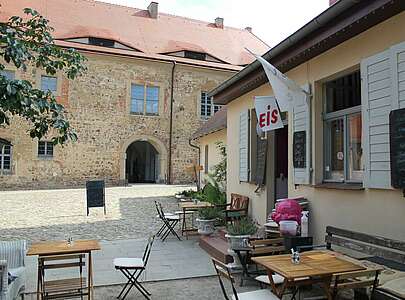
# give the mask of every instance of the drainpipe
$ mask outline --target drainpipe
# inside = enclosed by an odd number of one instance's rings
[[[198,166],[200,166],[201,162],[201,151],[200,147],[196,146],[191,143],[192,139],[189,139],[189,145],[194,148],[198,150]],[[196,178],[196,180],[197,190],[200,191],[200,171],[198,171]]]
[[[171,78],[171,91],[170,106],[169,135],[169,142],[168,163],[168,184],[172,184],[172,145],[173,125],[173,113],[174,93],[174,71],[175,73],[176,62],[172,61],[173,67],[172,65]]]

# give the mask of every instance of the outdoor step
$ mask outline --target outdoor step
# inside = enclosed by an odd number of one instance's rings
[[[227,241],[223,239],[220,235],[215,235],[211,236],[201,236],[199,242],[199,246],[203,249],[212,257],[226,264],[234,262],[232,256],[228,254],[228,245]]]
[[[227,238],[224,236],[228,233],[227,232],[226,228],[221,228],[217,230],[217,234],[218,236],[219,237],[225,241],[227,241]]]

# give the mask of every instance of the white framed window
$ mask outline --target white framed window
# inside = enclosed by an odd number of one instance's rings
[[[45,92],[50,91],[54,94],[58,93],[57,92],[57,78],[52,76],[42,75],[41,78],[41,90]]]
[[[8,80],[14,80],[15,78],[15,72],[10,70],[2,70],[1,72],[0,70],[0,74],[6,78]]]
[[[362,182],[363,178],[364,163],[362,145],[362,127],[361,104],[361,88],[360,71],[343,76],[331,81],[326,82],[324,86],[325,95],[324,116],[324,180],[336,182]]]
[[[207,119],[209,118],[222,108],[222,105],[214,104],[212,100],[212,97],[208,97],[208,93],[206,92],[201,92],[200,109],[200,115],[202,119]]]
[[[11,172],[11,158],[12,146],[10,145],[6,145],[0,144],[0,175],[4,175],[12,173]]]
[[[146,99],[145,97],[146,105],[146,114],[149,115],[158,115],[159,95],[159,88],[154,86],[147,86],[146,89]]]
[[[159,87],[153,86],[144,85],[136,84],[131,84],[131,107],[130,111],[132,114],[151,115],[159,115]]]
[[[49,141],[39,141],[38,144],[38,156],[41,157],[53,157],[54,147],[53,143]]]

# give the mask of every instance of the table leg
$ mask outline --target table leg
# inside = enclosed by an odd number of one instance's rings
[[[332,279],[332,276],[328,276],[323,278],[322,283],[326,298],[329,300],[332,300],[333,298],[330,291],[330,287]]]
[[[272,277],[273,273],[269,270],[267,271],[271,287],[272,290],[275,295],[281,300],[286,289],[289,285],[290,284],[288,280],[285,278],[283,283],[282,283],[280,287],[277,287],[275,283],[274,284],[273,275]]]
[[[240,285],[242,288],[243,284],[243,280],[245,279],[248,279],[249,277],[247,262],[247,252],[245,256],[242,255],[240,250],[232,250],[237,253],[238,258],[241,263],[242,267],[242,273]]]
[[[37,300],[40,300],[41,299],[40,295],[41,291],[41,262],[40,258],[38,256],[38,266],[37,283]]]
[[[93,295],[93,286],[92,269],[92,261],[91,250],[88,254],[88,298],[89,300],[92,299]]]
[[[186,227],[186,215],[185,217],[186,213],[186,209],[184,207],[183,209],[183,215],[182,230],[182,236],[184,236],[184,234]]]

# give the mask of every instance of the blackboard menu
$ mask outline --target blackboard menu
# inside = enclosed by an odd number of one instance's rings
[[[294,132],[293,139],[293,164],[294,168],[306,168],[306,131],[297,131],[299,132]]]
[[[257,152],[256,173],[255,184],[257,185],[261,185],[265,184],[266,167],[267,149],[267,140],[265,139],[258,138],[257,145]]]
[[[86,184],[87,207],[87,215],[89,215],[89,208],[92,207],[104,207],[104,214],[106,213],[105,204],[105,182],[102,180],[95,180],[91,181],[87,181]]]
[[[405,109],[401,109],[390,112],[390,152],[391,174],[391,184],[394,188],[398,188],[405,189]]]

